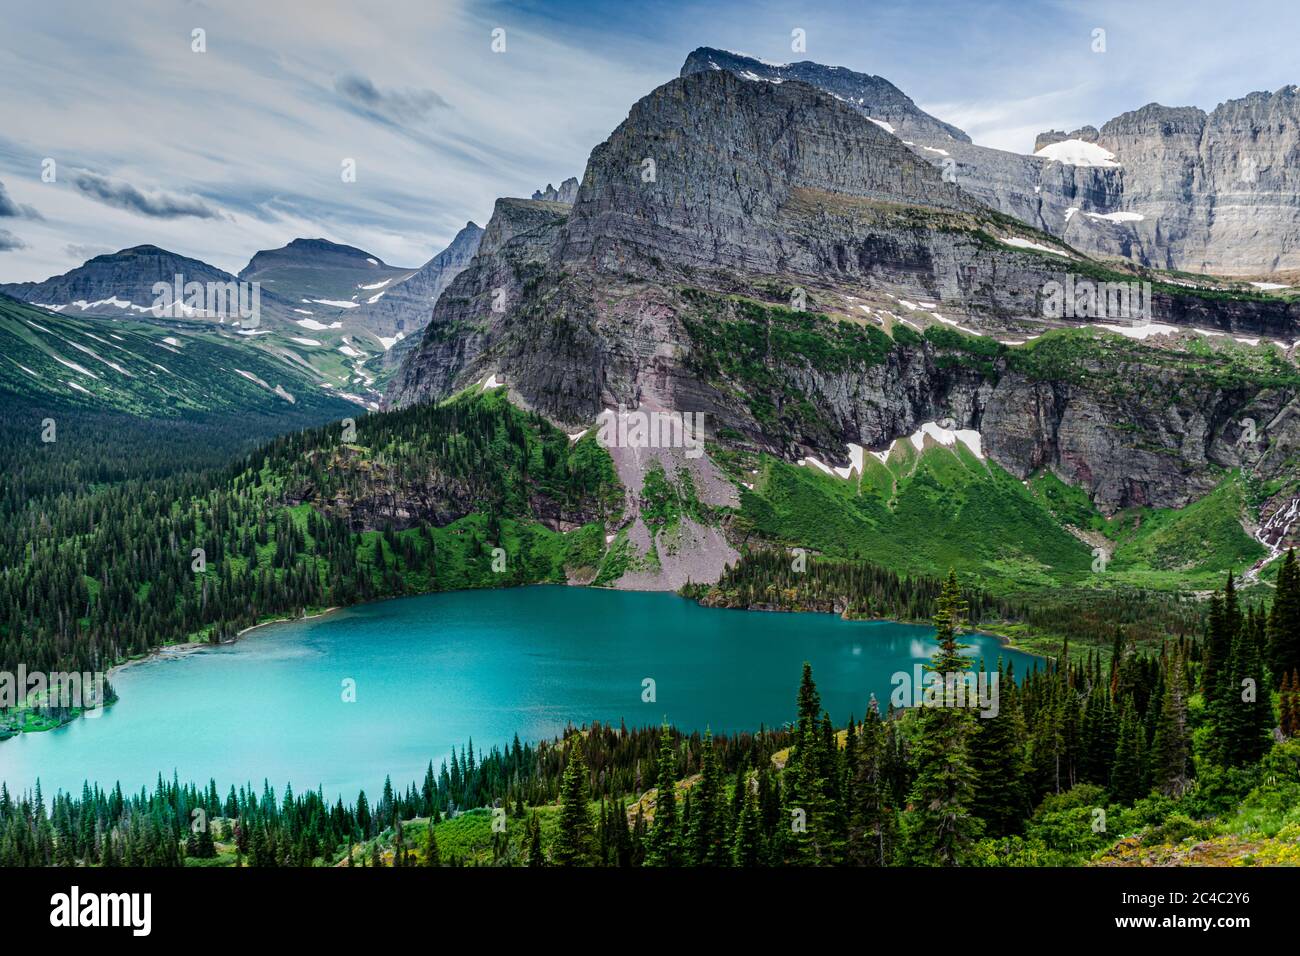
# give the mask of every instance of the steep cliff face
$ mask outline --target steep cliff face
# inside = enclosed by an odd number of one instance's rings
[[[1273,93],[1259,92],[1222,104],[1209,114],[1194,107],[1169,108],[1154,103],[1111,120],[1101,127],[1039,134],[1032,157],[974,145],[965,133],[919,110],[902,92],[882,78],[813,63],[779,65],[703,47],[687,56],[681,75],[725,69],[753,82],[784,83],[794,79],[824,90],[889,130],[924,160],[944,170],[946,177],[985,205],[1059,237],[1088,254],[1126,259],[1150,267],[1228,275],[1257,275],[1300,268],[1300,91],[1292,85]]]
[[[570,177],[562,182],[558,188],[548,183],[545,189],[535,191],[530,198],[536,201],[558,202],[571,206],[575,200],[579,186],[579,180],[575,177]]]
[[[1287,303],[1157,289],[1154,318],[1203,329],[1183,333],[1198,357],[1134,339],[1057,330],[1041,318],[1045,285],[1069,276],[1108,275],[1079,252],[982,205],[857,109],[800,82],[756,83],[719,69],[684,76],[647,96],[591,158],[573,207],[531,200],[499,200],[474,262],[448,287],[418,348],[409,356],[386,396],[390,406],[435,399],[479,383],[505,383],[512,399],[576,430],[590,427],[603,409],[617,407],[703,411],[709,434],[728,445],[847,466],[850,444],[878,451],[928,421],[945,418],[983,433],[988,455],[1021,478],[1045,468],[1082,487],[1106,512],[1136,504],[1179,507],[1213,487],[1225,470],[1243,466],[1276,475],[1295,449],[1289,420],[1296,376],[1275,344],[1243,349],[1222,331],[1296,339],[1296,317]],[[1246,417],[1260,424],[1264,440],[1248,448],[1237,443]],[[954,329],[973,331],[1018,330],[1012,346]],[[807,311],[788,307],[802,295]]]
[[[799,220],[790,205],[822,197],[869,211],[877,204],[903,204],[956,213],[980,211],[978,205],[912,155],[900,141],[839,102],[802,83],[751,84],[723,71],[690,75],[660,88],[634,105],[627,120],[593,152],[566,231],[562,259],[609,272],[644,272],[646,266],[766,274],[789,272],[811,274],[822,265],[805,240],[790,233]]]
[[[353,311],[352,320],[381,336],[407,339],[417,335],[429,321],[434,305],[444,289],[472,260],[484,230],[473,222],[468,222],[456,235],[450,244],[416,271],[366,296],[361,306]]]
[[[1235,346],[1201,351],[1194,359],[1183,351],[1089,330],[1053,332],[1028,347],[1008,347],[934,328],[923,337],[899,334],[893,341],[777,308],[699,292],[684,297],[679,315],[690,348],[685,370],[709,392],[692,396],[720,428],[743,434],[743,441],[793,459],[810,454],[840,468],[851,465],[850,443],[879,452],[928,421],[949,419],[952,427],[979,431],[986,455],[1022,479],[1046,468],[1084,491],[1107,514],[1129,506],[1181,507],[1213,489],[1230,469],[1245,468],[1268,478],[1287,473],[1300,444],[1296,397],[1300,392],[1300,373],[1271,350]]]
[[[1086,349],[1067,341],[1043,342],[1046,356],[1009,353],[997,364],[1000,374],[972,427],[980,429],[988,456],[1022,479],[1045,467],[1086,492],[1104,513],[1139,505],[1179,509],[1212,490],[1230,469],[1242,468],[1270,478],[1287,473],[1300,444],[1300,423],[1296,419],[1300,377],[1282,363],[1273,370],[1244,371],[1244,364],[1266,360],[1269,356],[1222,354],[1203,364],[1177,352],[1110,339],[1087,343]]]
[[[1147,261],[1160,266],[1220,274],[1258,274],[1300,268],[1300,90],[1291,85],[1273,93],[1259,92],[1221,104],[1209,114],[1194,108],[1167,108],[1154,103],[1103,124],[1096,142],[1114,153],[1122,165],[1123,195],[1115,210],[1143,216],[1128,225],[1148,250]]]
[[[480,366],[485,347],[497,334],[506,331],[506,318],[530,302],[524,291],[535,292],[538,281],[547,274],[547,265],[570,207],[563,204],[521,199],[500,199],[479,241],[475,257],[446,288],[434,308],[432,318],[418,344],[409,351],[389,386],[384,404],[392,408],[444,396],[463,386]]]

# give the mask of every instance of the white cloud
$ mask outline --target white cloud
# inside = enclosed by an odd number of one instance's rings
[[[497,196],[518,195],[582,172],[587,155],[650,89],[674,77],[686,54],[700,44],[747,50],[774,62],[805,58],[884,76],[937,117],[963,127],[980,143],[1028,153],[1037,132],[1094,124],[1152,101],[1209,108],[1226,99],[1296,81],[1294,52],[1300,31],[1287,3],[1243,0],[1232,6],[1197,0],[1120,3],[1116,0],[962,3],[951,0],[880,0],[866,17],[857,2],[831,0],[794,15],[785,0],[669,3],[656,12],[611,0],[584,3],[471,5],[465,0],[392,0],[382,5],[316,0],[309,5],[230,0],[217,4],[146,0],[121,5],[47,0],[5,8],[6,53],[0,67],[0,175],[13,202],[37,208],[45,219],[5,223],[27,247],[0,254],[0,281],[40,279],[73,266],[70,245],[115,249],[150,242],[237,272],[255,251],[316,235],[364,248],[386,261],[416,267],[446,244],[467,219],[484,222]],[[228,219],[159,219],[80,196],[71,175],[78,167],[132,185],[143,194],[196,197]],[[1097,25],[1108,29],[1106,54],[1091,53],[1089,35]],[[790,27],[807,29],[807,53],[791,53]],[[57,159],[59,182],[41,183],[41,159]],[[357,161],[357,182],[343,183],[339,165],[348,157]],[[507,52],[491,52],[491,29],[507,30]],[[206,29],[207,53],[191,53],[190,33]]]
[[[469,218],[483,222],[500,195],[527,195],[544,183],[582,174],[587,153],[621,121],[631,103],[655,84],[617,62],[617,51],[575,47],[532,28],[522,14],[482,17],[457,3],[398,0],[379,9],[335,0],[319,0],[306,16],[300,7],[239,0],[212,7],[147,0],[129,5],[87,5],[67,0],[50,0],[5,12],[10,54],[0,62],[0,173],[15,201],[36,204],[48,221],[22,230],[28,248],[0,256],[0,281],[31,280],[69,269],[68,245],[124,247],[147,241],[237,272],[257,249],[279,246],[298,236],[321,236],[363,248],[389,262],[417,267],[442,248]],[[146,198],[194,197],[231,218],[202,223],[149,218],[78,198],[72,172],[80,167],[133,186]],[[378,122],[336,87],[342,77],[363,78],[375,91]],[[491,28],[499,23],[508,30],[507,53],[491,53]],[[58,183],[40,182],[42,158],[58,160]],[[190,30],[206,29],[207,53],[190,52]],[[356,160],[356,183],[340,176],[343,159]]]

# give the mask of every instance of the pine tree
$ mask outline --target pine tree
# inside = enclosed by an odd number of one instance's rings
[[[1300,669],[1300,570],[1297,566],[1294,549],[1289,549],[1278,574],[1274,599],[1269,618],[1267,642],[1267,662],[1275,684],[1280,682],[1283,676]]]
[[[976,775],[971,811],[984,822],[986,835],[998,837],[1019,832],[1028,813],[1028,796],[1025,785],[1025,731],[1013,683],[1007,680],[1000,664],[994,675],[997,680],[997,714],[990,716],[981,715],[970,743],[970,761]]]
[[[958,642],[958,630],[968,611],[954,571],[950,571],[938,598],[934,618],[938,648],[926,669],[944,681],[942,706],[922,706],[918,715],[919,730],[915,745],[916,776],[911,789],[910,807],[903,819],[909,856],[914,865],[957,866],[980,831],[979,821],[971,814],[976,774],[970,763],[969,746],[975,730],[973,713],[969,708],[957,705],[955,691],[949,682],[963,680],[970,663],[960,654],[965,645]]]
[[[535,811],[531,816],[528,824],[527,835],[528,844],[527,855],[527,866],[532,867],[544,867],[546,863],[542,849],[540,821]]]
[[[659,867],[674,867],[682,865],[683,857],[677,812],[675,788],[676,781],[675,766],[675,756],[669,726],[665,723],[662,728],[657,768],[657,785],[654,816],[647,839],[645,865]]]
[[[427,824],[423,863],[424,867],[434,867],[441,866],[441,858],[435,831],[435,822],[431,816]]]
[[[1300,735],[1300,671],[1294,671],[1283,677],[1280,687],[1280,717],[1279,728],[1282,735],[1288,739],[1292,739]]]
[[[613,865],[623,868],[632,866],[632,835],[629,827],[626,803],[623,799],[618,799],[611,809],[611,823],[613,831]]]
[[[886,866],[892,859],[895,839],[894,812],[891,806],[891,793],[886,771],[888,740],[879,712],[878,704],[873,694],[869,702],[866,715],[859,728],[855,777],[852,789],[854,801],[850,808],[849,861],[855,865]]]
[[[810,665],[805,662],[798,697],[798,717],[794,732],[795,737],[785,768],[782,787],[788,829],[783,828],[776,844],[787,864],[804,866],[825,865],[834,863],[843,849],[831,796],[828,768],[835,753],[828,753],[826,722],[819,721],[820,698],[813,680]]]
[[[583,754],[583,738],[579,733],[570,735],[567,751],[567,762],[561,782],[560,795],[559,832],[551,845],[551,861],[557,866],[585,866],[593,863],[593,829],[588,799],[588,773]]]
[[[1218,699],[1222,673],[1227,667],[1231,651],[1233,636],[1229,631],[1222,598],[1216,593],[1210,597],[1207,619],[1207,631],[1203,650],[1202,669],[1202,693],[1207,703],[1212,705]]]
[[[1110,793],[1117,802],[1130,803],[1146,794],[1143,784],[1145,756],[1143,729],[1136,712],[1136,705],[1130,695],[1121,709],[1118,738],[1111,774]]]
[[[1230,658],[1220,680],[1220,692],[1212,713],[1214,724],[1214,749],[1218,762],[1226,766],[1244,766],[1258,761],[1271,745],[1271,733],[1275,724],[1259,646],[1264,631],[1256,619],[1237,629]]]
[[[701,754],[701,780],[693,790],[689,837],[691,864],[698,866],[727,866],[730,860],[730,849],[727,845],[726,805],[723,799],[721,771],[717,762],[712,735],[706,731]]]
[[[1187,692],[1184,663],[1179,650],[1175,649],[1166,662],[1164,683],[1158,723],[1152,746],[1152,760],[1153,784],[1161,792],[1176,799],[1182,796],[1190,786],[1191,748],[1187,709]]]
[[[743,785],[742,807],[737,820],[733,845],[733,862],[736,867],[753,868],[760,865],[762,852],[759,811],[755,790],[746,781]]]

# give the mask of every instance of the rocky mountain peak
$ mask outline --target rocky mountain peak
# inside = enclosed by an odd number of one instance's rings
[[[533,191],[531,199],[537,201],[557,202],[572,205],[576,197],[579,186],[579,180],[575,177],[570,177],[564,181],[558,189],[549,183],[544,190]]]
[[[781,64],[774,64],[744,54],[707,47],[701,47],[688,54],[679,75],[725,70],[750,81],[765,81],[779,84],[791,80],[805,82],[829,93],[865,115],[900,130],[926,137],[936,137],[945,141],[970,142],[969,136],[963,131],[924,112],[902,91],[887,79],[837,66],[828,66],[810,61]]]
[[[1057,130],[1052,130],[1041,133],[1036,136],[1032,152],[1037,153],[1044,148],[1059,142],[1070,140],[1078,140],[1090,143],[1096,143],[1100,132],[1094,126],[1085,126],[1068,133]]]
[[[558,202],[517,198],[500,198],[495,202],[493,214],[480,239],[478,250],[480,255],[489,256],[497,253],[510,242],[518,237],[551,227],[563,222],[570,212],[570,205]]]
[[[1292,84],[1273,93],[1258,92],[1222,104],[1209,114],[1195,107],[1168,107],[1154,103],[1120,115],[1098,128],[1085,126],[1069,134],[1055,129],[1037,136],[1033,152],[1073,139],[1106,151],[1073,148],[1030,156],[975,145],[960,131],[925,113],[888,81],[840,68],[808,63],[771,64],[743,55],[701,47],[689,56],[682,72],[727,71],[752,82],[806,82],[846,102],[895,135],[925,161],[939,167],[967,193],[992,208],[1059,237],[1084,252],[1108,258],[1124,258],[1145,266],[1226,275],[1255,275],[1300,270],[1300,96]]]
[[[149,244],[144,244],[95,257],[68,272],[43,281],[0,285],[0,291],[17,299],[46,306],[65,307],[73,314],[121,315],[148,311],[156,297],[153,291],[154,283],[162,282],[171,285],[178,274],[188,281],[227,283],[234,280],[234,276],[207,263]]]
[[[407,278],[396,280],[368,297],[349,317],[352,321],[387,339],[398,338],[407,343],[418,340],[418,333],[427,325],[435,304],[445,288],[468,266],[477,252],[485,230],[472,221],[468,221],[447,246]],[[399,362],[406,349],[393,347],[385,353],[386,364]]]
[[[295,238],[283,247],[256,252],[238,276],[242,279],[257,279],[264,273],[274,269],[304,267],[316,269],[344,268],[349,269],[372,269],[385,270],[395,268],[389,266],[376,256],[361,249],[322,238]]]
[[[1124,113],[1103,124],[1100,134],[1107,142],[1125,136],[1200,136],[1206,124],[1207,113],[1195,107],[1169,107],[1156,103],[1150,103],[1136,110]]]
[[[627,119],[592,154],[566,229],[565,260],[585,260],[605,269],[632,269],[631,261],[674,263],[681,267],[776,272],[793,267],[789,234],[799,204],[823,202],[837,208],[883,201],[954,210],[978,206],[902,143],[845,101],[801,81],[753,82],[722,69],[688,72],[635,103]]]

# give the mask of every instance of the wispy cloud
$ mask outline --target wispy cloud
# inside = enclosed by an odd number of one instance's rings
[[[346,73],[336,78],[334,86],[336,92],[354,109],[363,115],[399,125],[423,121],[436,109],[446,109],[450,106],[439,94],[430,89],[380,90],[368,77],[355,73]]]
[[[827,0],[806,6],[783,0],[667,0],[653,9],[617,0],[387,0],[380,10],[349,0],[235,0],[178,7],[174,0],[134,0],[129,4],[87,4],[80,0],[44,0],[5,8],[6,52],[0,63],[0,173],[14,205],[37,207],[45,220],[3,218],[27,246],[0,259],[0,281],[36,279],[68,269],[70,245],[117,249],[150,242],[237,273],[257,249],[273,248],[300,236],[321,236],[365,249],[386,261],[416,266],[440,250],[469,218],[483,223],[497,196],[519,195],[583,172],[588,156],[653,88],[674,78],[688,52],[701,44],[749,51],[770,60],[810,59],[885,77],[935,116],[965,128],[977,142],[1027,153],[1037,132],[1096,124],[1151,101],[1210,108],[1227,98],[1297,82],[1295,52],[1300,35],[1291,0],[1156,0],[1140,5],[1114,0],[874,0],[867,17],[859,0]],[[58,182],[41,181],[41,163],[48,156],[59,163]],[[192,53],[190,33],[204,27],[208,52]],[[1107,29],[1107,53],[1092,52],[1092,30]],[[81,169],[131,189],[76,180]],[[355,159],[356,181],[340,180],[340,162]],[[506,30],[506,52],[493,53],[492,30]],[[807,50],[790,49],[795,27],[806,32]]]
[[[18,250],[26,248],[26,244],[18,237],[8,230],[0,229],[0,252]]]
[[[0,181],[0,218],[21,218],[39,220],[43,218],[33,205],[26,204],[19,204],[10,198],[5,188],[4,183]]]
[[[109,247],[69,243],[64,248],[67,255],[79,262],[84,262],[95,257],[113,252],[113,248]]]
[[[146,216],[163,219],[190,217],[206,219],[222,219],[222,213],[197,196],[188,196],[159,190],[148,194],[126,181],[111,178],[87,171],[77,171],[73,178],[74,185],[86,196],[106,205],[134,212]]]

